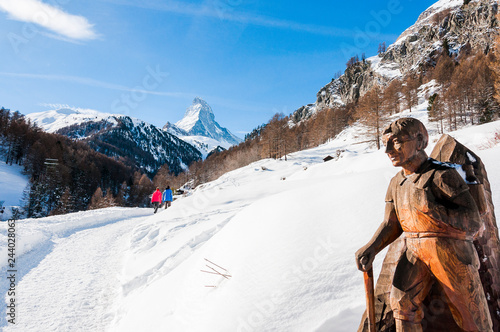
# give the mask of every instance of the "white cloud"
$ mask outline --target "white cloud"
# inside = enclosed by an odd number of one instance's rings
[[[98,37],[92,25],[85,17],[69,14],[58,8],[47,4],[39,0],[0,0],[0,10],[8,13],[11,19],[36,24],[41,26],[67,38],[75,40],[85,40],[94,39]]]

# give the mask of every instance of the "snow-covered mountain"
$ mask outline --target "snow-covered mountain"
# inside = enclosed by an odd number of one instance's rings
[[[220,126],[215,120],[215,116],[210,106],[200,98],[195,98],[192,105],[187,109],[182,120],[174,124],[168,122],[163,126],[163,130],[141,120],[118,114],[111,114],[88,109],[70,108],[64,108],[29,114],[26,117],[45,131],[52,133],[58,133],[77,139],[85,140],[97,151],[116,157],[125,157],[133,161],[136,166],[145,168],[148,173],[153,174],[163,163],[167,162],[171,171],[178,173],[189,165],[192,161],[207,157],[211,152],[223,150],[240,143],[241,139],[234,135],[227,129]],[[150,144],[156,142],[159,147]]]
[[[61,109],[29,114],[26,117],[46,131],[59,134],[87,142],[94,150],[113,157],[122,158],[125,163],[134,167],[139,168],[152,175],[166,162],[171,172],[178,173],[186,169],[190,163],[202,158],[201,153],[192,145],[165,131],[141,120],[122,115],[102,113],[93,110],[73,109]]]
[[[206,155],[218,147],[226,149],[233,145],[239,144],[242,140],[233,134],[227,129],[219,125],[215,120],[215,116],[209,104],[201,98],[197,97],[193,100],[192,106],[188,107],[183,118],[174,125],[169,122],[162,128],[172,134],[178,136],[196,147]]]
[[[54,133],[61,129],[69,126],[81,124],[87,122],[98,122],[102,120],[113,121],[114,116],[120,116],[112,114],[100,112],[95,110],[75,108],[62,108],[39,112],[27,114],[26,116],[32,123],[36,123],[40,128],[49,133]]]

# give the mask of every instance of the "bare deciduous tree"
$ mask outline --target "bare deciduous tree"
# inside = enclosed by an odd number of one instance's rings
[[[386,113],[383,107],[383,99],[382,92],[380,86],[375,85],[372,89],[365,94],[359,101],[357,112],[357,118],[364,124],[368,127],[373,139],[376,143],[377,149],[380,149],[380,145],[381,133],[383,127],[386,123]]]
[[[419,80],[413,75],[409,75],[411,76],[408,76],[404,83],[402,91],[404,96],[406,105],[410,112],[411,112],[412,107],[417,105],[418,103],[418,91],[419,85],[420,87]]]

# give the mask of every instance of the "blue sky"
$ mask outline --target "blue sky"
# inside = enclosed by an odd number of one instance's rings
[[[0,105],[25,114],[47,110],[61,105],[129,115],[159,126],[180,120],[195,96],[199,96],[210,104],[219,123],[240,137],[271,118],[277,111],[287,115],[303,105],[315,102],[317,92],[339,71],[344,71],[346,62],[352,55],[365,53],[368,57],[376,54],[380,42],[391,44],[404,30],[415,22],[419,14],[435,2],[426,0],[348,1],[313,1],[207,0],[198,1],[140,0],[0,0]]]

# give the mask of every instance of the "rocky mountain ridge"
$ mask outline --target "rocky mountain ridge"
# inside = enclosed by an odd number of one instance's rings
[[[494,0],[479,0],[471,1],[466,4],[461,0],[440,0],[430,7],[420,15],[416,23],[404,31],[394,44],[390,45],[387,50],[379,55],[354,63],[346,69],[343,75],[322,87],[317,94],[315,108],[311,108],[312,111],[349,103],[355,101],[361,96],[372,88],[375,83],[385,85],[396,77],[402,77],[427,66],[434,66],[437,57],[445,47],[452,53],[459,55],[463,52],[478,51],[488,53],[498,33],[498,21],[496,17],[498,10],[498,2]],[[310,116],[310,112],[305,112],[300,109],[306,116]]]

